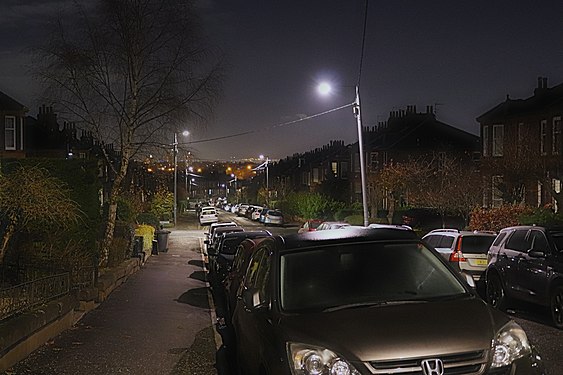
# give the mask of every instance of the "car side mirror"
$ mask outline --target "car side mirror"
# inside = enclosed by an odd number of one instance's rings
[[[262,302],[261,303],[260,292],[257,288],[245,288],[242,293],[242,297],[243,305],[246,311],[251,312],[262,310],[266,307],[266,303]]]
[[[541,251],[531,250],[528,253],[529,256],[533,258],[541,258],[545,257],[545,253]]]
[[[476,284],[474,279],[473,276],[465,272],[461,272],[461,274],[464,279],[470,287],[475,288],[476,288]]]

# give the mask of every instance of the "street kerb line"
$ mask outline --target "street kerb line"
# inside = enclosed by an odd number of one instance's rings
[[[216,328],[217,316],[216,316],[214,304],[210,285],[207,278],[208,273],[208,269],[206,267],[206,257],[203,250],[203,243],[201,238],[199,238],[200,250],[201,257],[203,264],[203,269],[206,276],[205,279],[205,283],[207,291],[208,301],[210,307],[210,311],[211,325],[213,329],[215,342],[216,344],[216,349],[219,350],[222,345],[222,339]]]

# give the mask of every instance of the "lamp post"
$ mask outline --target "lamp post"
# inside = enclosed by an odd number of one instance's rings
[[[265,167],[266,173],[266,190],[269,191],[269,157],[267,156],[261,155],[259,156],[260,160],[264,160],[265,158],[265,162],[259,167]]]
[[[358,138],[361,181],[362,198],[363,214],[363,222],[366,227],[369,225],[369,218],[367,198],[367,183],[364,152],[363,147],[363,138],[360,97],[359,88],[356,84],[355,89],[355,98],[354,102],[341,108],[352,106],[353,108],[354,116],[356,117]],[[324,96],[328,95],[332,92],[332,88],[330,84],[325,81],[318,86],[318,92]]]
[[[178,141],[178,134],[176,131],[174,134],[173,152],[174,166],[173,189],[174,189],[173,206],[173,221],[175,227],[177,223],[177,169]],[[182,133],[183,136],[188,136],[189,132],[184,130]]]
[[[360,170],[361,175],[362,197],[363,213],[364,225],[366,228],[369,224],[368,210],[367,203],[367,188],[365,161],[363,146],[361,111],[359,88],[357,85],[355,89],[356,94],[353,108],[354,112],[357,122],[358,140],[359,146]]]

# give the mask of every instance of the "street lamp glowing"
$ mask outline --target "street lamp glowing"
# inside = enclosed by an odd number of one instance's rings
[[[328,95],[332,92],[332,88],[330,84],[326,82],[323,82],[319,84],[317,89],[320,95],[321,94],[322,96],[326,96]]]
[[[191,133],[189,131],[185,130],[182,132],[182,133],[183,136],[187,136]]]

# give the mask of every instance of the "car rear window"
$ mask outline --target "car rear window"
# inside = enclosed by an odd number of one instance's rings
[[[488,251],[496,236],[463,236],[462,239],[462,249],[461,249],[463,253],[486,254]]]
[[[454,237],[444,236],[443,235],[440,241],[435,247],[440,248],[451,248],[452,245],[454,240]]]
[[[281,212],[272,211],[268,211],[268,215],[273,216],[282,216]]]

